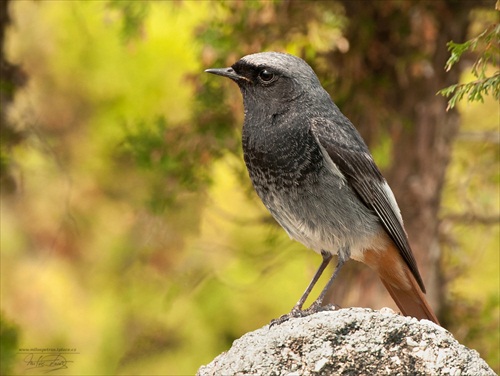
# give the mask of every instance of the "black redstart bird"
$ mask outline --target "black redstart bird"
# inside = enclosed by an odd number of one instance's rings
[[[265,52],[245,56],[229,68],[207,69],[206,72],[226,77],[237,83],[243,96],[245,115],[242,136],[244,158],[253,186],[266,207],[289,236],[322,255],[323,261],[303,295],[289,314],[277,320],[277,324],[291,317],[300,317],[320,310],[324,296],[338,274],[343,264],[350,258],[364,263],[375,270],[403,314],[439,323],[425,296],[425,288],[405,232],[401,215],[393,193],[375,163],[365,143],[351,122],[343,115],[323,88],[311,67],[300,58],[285,53]],[[335,271],[324,289],[309,309],[303,311],[303,305],[315,284],[332,258],[332,254],[339,256]]]

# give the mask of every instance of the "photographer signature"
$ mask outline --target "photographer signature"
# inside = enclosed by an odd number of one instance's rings
[[[68,368],[68,363],[74,363],[66,359],[64,355],[59,353],[55,354],[35,354],[31,353],[26,355],[24,359],[24,362],[26,366],[26,370],[34,369],[38,369],[43,370],[47,373],[58,370]]]

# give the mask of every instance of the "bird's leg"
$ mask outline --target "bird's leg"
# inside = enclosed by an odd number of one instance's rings
[[[289,313],[271,321],[270,326],[278,325],[286,321],[292,317],[299,317],[304,316],[304,312],[302,308],[309,295],[322,274],[332,258],[331,253],[323,251],[322,250],[321,254],[323,258],[322,262],[308,286],[299,300]]]
[[[311,314],[322,310],[322,304],[325,297],[327,293],[340,271],[345,262],[349,259],[350,255],[350,251],[348,250],[344,252],[339,252],[337,265],[332,276],[318,297],[311,305],[306,311]]]
[[[332,258],[332,254],[324,251],[322,251],[321,254],[323,258],[322,262],[305,291],[304,292],[299,300],[293,308],[291,312],[301,311],[304,304],[311,292],[314,287]]]

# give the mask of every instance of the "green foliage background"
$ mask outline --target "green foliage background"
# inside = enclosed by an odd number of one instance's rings
[[[228,348],[233,340],[291,309],[317,266],[318,256],[289,240],[285,233],[270,222],[268,214],[252,192],[239,154],[239,135],[243,112],[237,88],[202,74],[206,67],[227,65],[239,58],[238,40],[246,37],[240,29],[226,26],[227,5],[216,2],[107,2],[103,1],[39,2],[18,1],[10,8],[13,21],[6,43],[10,61],[20,64],[30,77],[27,86],[19,90],[8,116],[23,141],[2,146],[2,157],[18,185],[14,192],[1,193],[1,272],[2,358],[14,347],[71,347],[80,352],[65,374],[193,374],[197,368]],[[460,341],[479,350],[492,366],[498,367],[499,291],[499,224],[457,223],[452,213],[467,212],[486,217],[498,215],[498,143],[458,139],[442,205],[444,243],[449,249],[446,267],[451,277],[453,317],[464,323],[455,334]],[[296,27],[279,48],[292,53],[303,51],[312,58],[328,44],[347,48],[341,31],[346,19],[318,6],[322,21],[303,30]],[[498,104],[486,98],[485,104],[462,104],[463,130],[498,132]],[[249,14],[245,22],[252,23],[252,7],[258,7],[260,17],[269,16],[270,3],[254,1],[240,10]],[[13,373],[25,373],[22,359],[13,354]],[[388,160],[386,144],[376,147],[379,161]],[[220,50],[234,51],[221,60]]]

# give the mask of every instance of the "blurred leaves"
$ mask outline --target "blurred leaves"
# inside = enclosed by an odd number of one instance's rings
[[[139,1],[109,0],[107,6],[111,9],[115,9],[121,12],[122,16],[122,29],[121,33],[125,42],[129,41],[131,39],[142,35],[144,22],[150,10],[150,3],[147,1]]]
[[[3,312],[1,312],[0,317],[0,374],[5,375],[12,374],[12,370],[14,365],[15,355],[19,350],[19,328],[14,324],[8,320]]]
[[[201,135],[186,127],[181,126],[173,127],[168,127],[166,117],[160,117],[147,123],[143,122],[138,123],[133,130],[126,127],[123,144],[120,149],[122,164],[133,162],[140,169],[157,176],[157,189],[153,189],[150,193],[150,207],[152,211],[159,213],[170,205],[174,204],[180,191],[186,190],[191,191],[199,190],[210,181],[208,164],[213,160],[209,150],[205,144],[206,139]],[[151,176],[145,178],[151,181]]]

